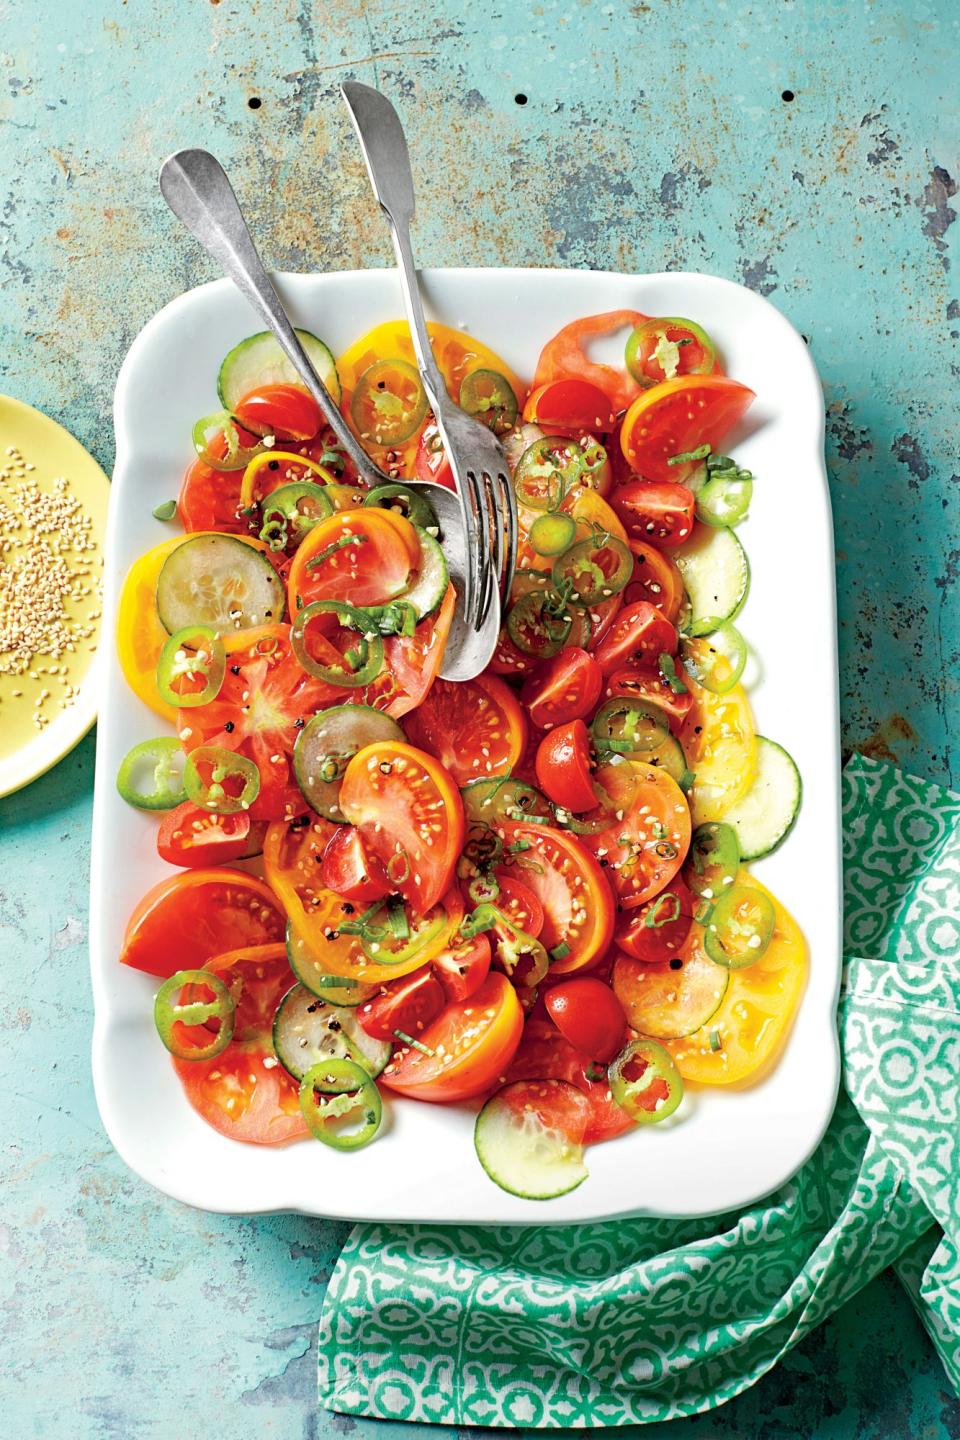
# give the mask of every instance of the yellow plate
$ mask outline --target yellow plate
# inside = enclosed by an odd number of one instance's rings
[[[90,520],[88,538],[95,548],[78,552],[65,548],[62,557],[71,578],[66,582],[89,590],[89,594],[72,593],[62,607],[73,650],[64,650],[59,656],[36,654],[26,673],[10,674],[11,651],[0,653],[0,797],[18,789],[48,770],[69,752],[88,731],[96,718],[97,658],[102,606],[103,548],[110,482],[98,464],[65,429],[38,411],[10,397],[0,396],[0,567],[16,567],[27,549],[18,543],[30,533],[25,527],[11,531],[3,510],[23,511],[18,494],[22,486],[35,484],[41,495],[55,493],[60,477],[68,481],[67,498],[79,501],[82,515]],[[37,543],[58,544],[55,533]],[[15,542],[4,551],[4,536]]]

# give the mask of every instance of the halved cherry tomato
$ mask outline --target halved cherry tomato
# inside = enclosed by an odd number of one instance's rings
[[[624,912],[618,917],[614,938],[617,945],[635,959],[651,964],[662,963],[675,957],[685,944],[692,924],[694,908],[693,896],[681,876],[676,873],[663,891],[640,906]]]
[[[742,384],[718,375],[688,375],[667,381],[643,392],[629,407],[621,431],[621,444],[625,458],[636,473],[650,480],[682,481],[690,466],[670,466],[669,461],[678,454],[691,452],[706,442],[715,450],[743,415],[755,396],[754,392]]]
[[[596,773],[595,786],[606,798],[604,806],[586,819],[595,823],[583,837],[584,843],[605,864],[604,871],[623,910],[639,906],[669,885],[681,867],[689,847],[691,832],[690,812],[683,792],[663,768],[632,761],[601,767]],[[606,811],[610,823],[604,828],[595,828]]]
[[[515,875],[499,870],[496,876],[500,889],[495,902],[496,906],[504,912],[517,927],[535,938],[540,935],[544,924],[544,909],[537,895]]]
[[[448,771],[429,754],[403,742],[385,741],[365,747],[349,761],[341,783],[340,806],[345,818],[359,829],[368,850],[383,862],[392,888],[403,896],[421,916],[433,907],[449,888],[463,844],[464,816],[460,795]]]
[[[362,1028],[372,1037],[386,1041],[398,1040],[400,1031],[418,1040],[421,1033],[443,1010],[447,1002],[443,987],[428,965],[398,980],[385,985],[379,994],[358,1007],[357,1017]]]
[[[524,675],[533,671],[537,664],[535,657],[520,650],[509,635],[505,627],[503,627],[488,668],[493,673],[499,675]]]
[[[249,1144],[274,1145],[305,1137],[309,1133],[299,1108],[297,1084],[277,1062],[272,1046],[272,1025],[279,1001],[296,980],[289,967],[283,943],[233,950],[211,959],[205,967],[225,982],[236,1004],[234,1038],[222,1053],[208,1061],[172,1061],[189,1102],[207,1123],[227,1137]]]
[[[678,693],[669,686],[655,666],[631,664],[616,669],[608,676],[603,699],[622,696],[650,702],[665,712],[672,731],[676,734],[680,733],[693,704],[693,696],[690,690]]]
[[[300,724],[320,709],[354,698],[355,692],[345,692],[305,673],[290,648],[288,625],[272,625],[226,635],[227,671],[218,696],[208,704],[179,712],[178,723],[181,742],[188,753],[203,744],[231,749],[256,762],[260,775],[260,791],[249,812],[253,819],[282,819],[302,813],[307,806],[293,778],[291,759]]]
[[[628,606],[640,599],[645,599],[655,606],[671,623],[675,623],[681,606],[684,590],[682,579],[676,566],[661,550],[643,541],[632,539],[628,541],[634,556],[634,575],[623,593],[623,603]]]
[[[421,432],[414,462],[414,475],[420,480],[437,483],[451,490],[456,488],[452,470],[437,424],[434,419],[428,419]]]
[[[279,383],[260,387],[250,392],[240,400],[235,409],[236,417],[247,430],[257,435],[273,435],[282,440],[310,440],[317,434],[323,420],[318,404],[305,389],[293,384]]]
[[[655,665],[661,653],[675,654],[678,643],[676,628],[648,601],[638,601],[621,610],[608,631],[595,650],[594,656],[604,675],[608,676],[624,665],[635,661]]]
[[[598,803],[591,780],[591,745],[589,733],[583,721],[578,719],[550,730],[541,741],[536,754],[535,766],[538,785],[555,804],[575,813],[591,809]]]
[[[561,956],[552,960],[551,975],[563,975],[584,969],[605,954],[612,937],[614,925],[614,901],[605,876],[596,859],[576,837],[549,826],[504,820],[498,827],[507,848],[502,868],[514,875],[536,894],[544,908],[544,926],[538,938],[549,952],[565,946]]]
[[[383,1084],[400,1093],[428,1102],[451,1102],[467,1099],[491,1089],[504,1075],[518,1047],[523,1029],[523,1016],[515,990],[503,974],[492,970],[476,994],[451,1005],[418,1037],[426,1052],[408,1047],[397,1052],[379,1078]]]
[[[472,938],[444,951],[432,960],[431,965],[443,988],[448,1001],[464,1000],[478,991],[489,973],[491,961],[491,947],[487,935],[483,931]]]
[[[201,968],[211,958],[241,947],[266,945],[284,940],[286,917],[276,897],[264,882],[240,870],[219,868],[188,871],[171,877],[151,888],[140,900],[128,920],[120,956],[121,963],[166,979],[180,970]]]
[[[536,389],[551,381],[568,378],[577,378],[593,384],[604,393],[615,411],[625,410],[641,392],[641,388],[626,370],[588,360],[584,346],[595,336],[611,333],[626,327],[635,328],[648,318],[634,310],[617,310],[575,320],[559,331],[544,347],[539,358],[533,384]]]
[[[622,1047],[627,1025],[622,1006],[609,986],[595,977],[584,976],[565,981],[549,989],[544,997],[548,1015],[568,1042],[595,1060],[608,1064]]]
[[[573,1085],[586,1097],[590,1105],[590,1119],[588,1127],[582,1138],[584,1144],[599,1143],[614,1138],[632,1128],[633,1123],[622,1108],[612,1100],[605,1068],[596,1064],[593,1057],[578,1050],[561,1034],[550,1020],[541,1014],[533,1014],[527,1019],[521,1044],[506,1074],[506,1081],[562,1079]]]
[[[526,705],[531,722],[538,729],[544,731],[576,719],[583,719],[591,713],[599,698],[603,684],[602,672],[593,657],[580,647],[568,647],[555,657],[542,663],[537,670],[525,683],[521,692],[521,700]]]
[[[578,438],[582,431],[605,435],[616,427],[616,416],[610,400],[604,390],[586,380],[575,377],[550,381],[531,391],[523,407],[523,421],[540,424],[548,434],[559,433],[569,434]]]
[[[382,861],[365,843],[360,831],[349,825],[338,825],[325,848],[320,869],[320,878],[323,885],[347,900],[368,903],[390,894],[391,886]]]
[[[406,732],[413,743],[433,754],[444,764],[460,787],[472,780],[509,773],[525,750],[527,731],[526,717],[512,690],[496,676],[481,675],[474,680],[459,682],[437,679],[419,707],[407,717]]]
[[[317,524],[298,547],[290,571],[288,586],[288,602],[291,615],[313,601],[338,599],[357,607],[379,605],[396,598],[406,587],[419,561],[420,549],[415,529],[404,517],[391,511],[366,507],[337,512]]]
[[[160,858],[171,864],[184,867],[205,867],[232,862],[250,854],[252,823],[248,811],[225,815],[213,814],[187,801],[163,815],[157,835],[157,847]]]
[[[689,537],[693,529],[695,501],[693,493],[685,486],[674,481],[636,479],[616,488],[611,498],[613,506],[623,523],[630,537],[663,548],[676,547]]]

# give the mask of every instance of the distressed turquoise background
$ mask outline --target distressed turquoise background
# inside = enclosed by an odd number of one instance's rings
[[[0,389],[36,404],[68,425],[109,469],[112,460],[111,393],[122,355],[144,320],[176,293],[213,272],[161,206],[154,179],[162,156],[184,144],[210,146],[224,159],[273,264],[294,269],[386,264],[388,250],[335,87],[347,76],[378,82],[400,106],[414,150],[422,211],[415,236],[423,263],[556,264],[634,269],[695,268],[734,277],[772,297],[809,340],[827,391],[829,463],[837,533],[844,742],[956,785],[960,492],[957,389],[960,306],[952,274],[960,117],[956,83],[960,9],[951,0],[749,4],[675,0],[460,5],[428,0],[127,0],[0,0]],[[92,741],[45,778],[0,805],[0,1086],[3,1150],[0,1196],[0,1415],[10,1437],[294,1439],[356,1429],[364,1440],[383,1440],[389,1428],[316,1413],[310,1337],[342,1229],[298,1218],[230,1219],[189,1212],[146,1189],[113,1155],[98,1122],[89,1075],[90,1004],[85,950]],[[960,1437],[960,1413],[905,1301],[883,1278],[742,1399],[711,1416],[648,1432],[657,1439]]]

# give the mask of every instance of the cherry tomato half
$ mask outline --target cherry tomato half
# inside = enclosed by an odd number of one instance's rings
[[[678,643],[677,631],[650,602],[641,600],[621,610],[595,651],[595,658],[605,677],[628,663],[635,662],[656,666],[660,655],[664,653],[675,654]]]
[[[368,904],[389,894],[392,887],[381,859],[368,848],[360,831],[351,825],[338,825],[325,848],[320,869],[321,883],[345,899]]]
[[[544,926],[538,938],[550,953],[563,946],[563,954],[552,959],[551,975],[563,975],[584,969],[606,953],[614,929],[614,901],[604,873],[593,854],[574,836],[549,826],[502,820],[498,826],[508,853],[502,868],[515,875],[537,895],[544,909]]]
[[[676,547],[689,537],[693,529],[695,501],[693,493],[685,486],[674,481],[638,480],[619,486],[612,495],[611,502],[631,538],[662,548]]]
[[[548,989],[545,998],[547,1012],[562,1035],[576,1048],[600,1062],[608,1063],[620,1050],[626,1031],[626,1018],[620,1003],[608,985],[594,977],[584,976],[565,981]]]
[[[436,422],[430,418],[424,426],[419,439],[414,464],[415,477],[421,480],[436,483],[454,491],[456,486],[449,460]]]
[[[591,713],[599,698],[603,684],[602,673],[594,658],[580,647],[568,647],[557,656],[541,664],[536,671],[525,683],[521,692],[521,700],[526,706],[532,724],[538,729],[544,731],[576,719],[583,719]]]
[[[320,409],[313,397],[303,388],[292,384],[279,383],[263,386],[250,392],[239,401],[235,411],[236,417],[247,431],[257,435],[273,435],[282,440],[310,440],[317,434],[322,422]]]
[[[491,1089],[504,1075],[518,1047],[523,1029],[523,1016],[515,990],[504,975],[492,970],[476,993],[449,1006],[419,1037],[423,1050],[411,1048],[398,1050],[379,1078],[384,1085],[403,1094],[428,1102],[451,1102],[470,1098]]]
[[[578,719],[550,730],[539,744],[535,761],[535,769],[539,786],[555,804],[575,813],[591,809],[598,803],[591,780],[591,745],[589,731],[582,720]]]
[[[692,924],[694,908],[693,896],[681,876],[676,873],[664,890],[637,908],[622,912],[618,917],[614,938],[619,948],[637,960],[652,964],[661,963],[674,959],[684,946]]]
[[[158,854],[167,863],[184,867],[207,867],[234,861],[250,854],[252,823],[248,812],[242,811],[227,815],[213,814],[187,801],[163,815],[157,835]]]
[[[444,989],[428,965],[382,987],[380,993],[359,1007],[357,1017],[362,1028],[374,1038],[389,1041],[399,1038],[398,1031],[418,1039],[423,1030],[441,1013],[447,1003]]]

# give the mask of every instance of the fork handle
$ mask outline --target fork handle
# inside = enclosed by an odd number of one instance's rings
[[[416,273],[410,236],[410,224],[415,210],[413,181],[408,147],[399,117],[389,100],[377,90],[358,82],[344,82],[340,87],[359,141],[375,196],[389,223],[414,348],[425,389],[435,414],[448,403],[447,392],[430,344]]]
[[[160,171],[160,189],[169,207],[238,287],[268,327],[322,411],[325,420],[361,474],[373,487],[389,479],[369,458],[344,421],[337,406],[306,353],[263,266],[225,171],[213,154],[199,149],[184,149],[167,158]]]

